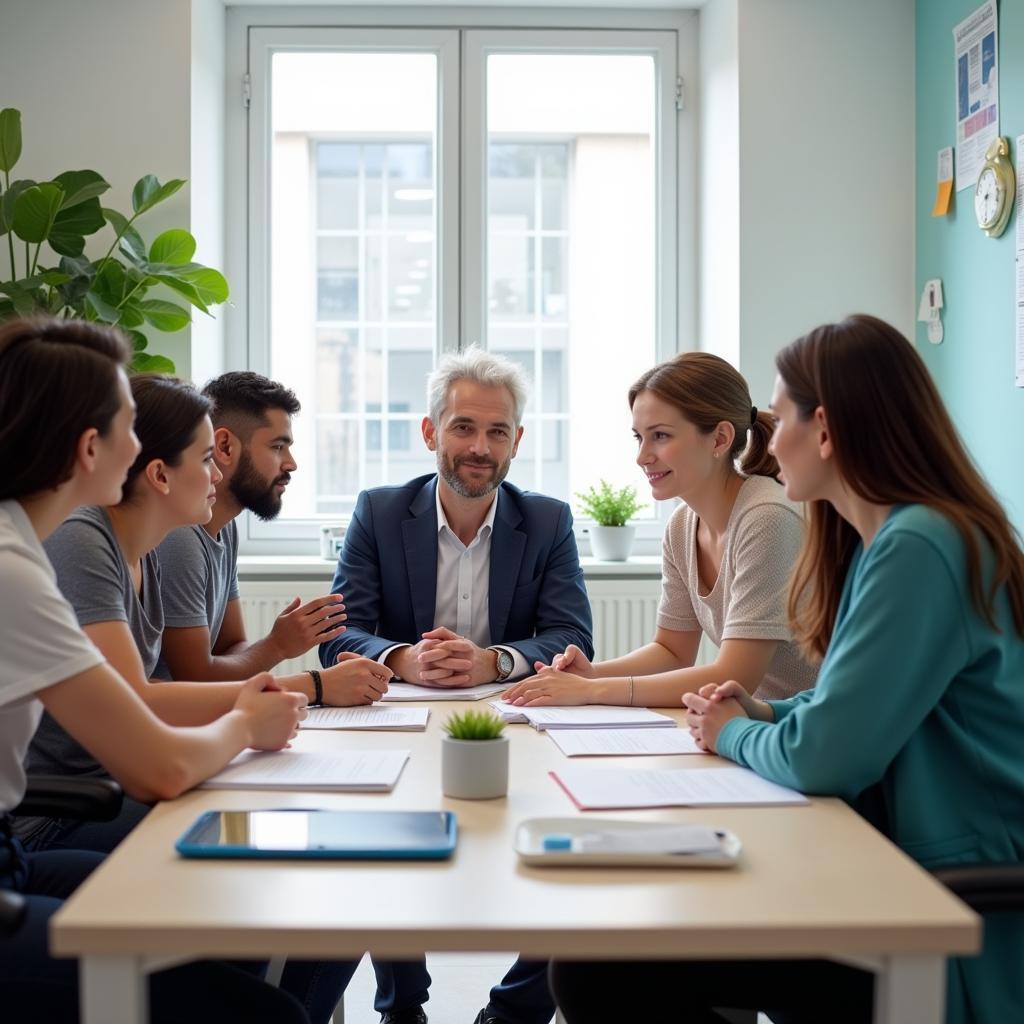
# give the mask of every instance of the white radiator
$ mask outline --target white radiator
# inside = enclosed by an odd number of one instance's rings
[[[650,641],[655,634],[657,606],[660,594],[660,578],[634,579],[607,578],[588,580],[587,587],[593,611],[594,641],[598,659],[605,660],[620,656]],[[243,614],[248,638],[254,639],[267,635],[279,611],[296,596],[305,601],[328,592],[329,584],[325,582],[273,580],[259,581],[243,580],[240,585]],[[301,657],[282,663],[276,670],[280,675],[319,666],[315,649]],[[702,662],[706,644],[702,646]]]

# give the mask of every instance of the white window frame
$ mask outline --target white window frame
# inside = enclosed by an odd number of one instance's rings
[[[697,17],[694,11],[564,10],[419,7],[378,9],[334,7],[303,8],[233,7],[228,10],[227,239],[226,269],[233,286],[234,308],[227,311],[225,366],[266,371],[269,366],[269,64],[273,51],[323,48],[333,42],[348,49],[430,52],[438,54],[438,119],[435,157],[438,188],[437,257],[438,350],[454,350],[484,336],[487,280],[485,263],[486,103],[483,75],[489,53],[530,52],[653,53],[659,73],[657,121],[657,359],[697,347],[696,210],[697,124],[693,87],[696,79]],[[292,519],[263,524],[248,514],[240,521],[241,550],[248,555],[298,555],[318,552],[318,519]],[[658,554],[663,529],[674,503],[662,503],[655,520],[640,525],[636,553]],[[575,526],[585,553],[587,520],[577,515]],[[670,101],[681,81],[685,100],[680,110]],[[444,156],[461,152],[461,167]],[[462,254],[477,251],[482,257],[462,260]],[[461,206],[450,199],[458,194],[461,176]]]

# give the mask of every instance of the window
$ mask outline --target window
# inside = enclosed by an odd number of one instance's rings
[[[478,343],[523,365],[532,384],[523,440],[508,479],[567,500],[601,478],[640,486],[625,391],[640,372],[678,349],[676,32],[595,32],[548,29],[249,28],[246,35],[249,84],[247,185],[248,329],[241,361],[290,385],[304,403],[296,428],[297,470],[278,521],[248,524],[249,541],[274,543],[280,550],[312,548],[318,524],[345,521],[361,489],[434,471],[434,459],[421,440],[426,378],[442,353]],[[658,535],[665,510],[648,509],[651,537]]]

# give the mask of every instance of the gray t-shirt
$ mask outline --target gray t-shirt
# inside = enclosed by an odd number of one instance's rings
[[[129,569],[113,531],[109,516],[102,506],[87,506],[77,510],[44,542],[44,548],[55,570],[60,591],[72,606],[81,627],[100,622],[121,621],[127,623],[140,654],[146,678],[152,678],[157,662],[164,621],[161,600],[159,563],[154,551],[142,558],[142,584],[140,593],[136,594]],[[107,774],[94,758],[56,723],[47,713],[43,718],[26,758],[26,768],[31,773],[79,774],[98,775]]]
[[[205,626],[209,629],[211,650],[216,646],[228,604],[239,597],[237,576],[238,530],[233,519],[213,537],[201,526],[188,526],[172,531],[156,549],[160,564],[165,627],[170,628],[187,628]],[[173,678],[162,656],[156,671],[157,678],[168,679]]]
[[[0,660],[0,814],[19,804],[25,790],[22,760],[44,708],[36,696],[39,691],[103,663],[103,655],[80,630],[68,602],[59,593],[52,567],[24,510],[16,500],[0,500],[0,650],[4,653]]]

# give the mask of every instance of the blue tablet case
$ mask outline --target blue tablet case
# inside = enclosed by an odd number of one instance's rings
[[[178,840],[175,847],[181,856],[197,858],[310,859],[446,859],[454,852],[457,833],[456,815],[449,811],[370,811],[281,809],[252,811],[210,811],[203,813]]]

